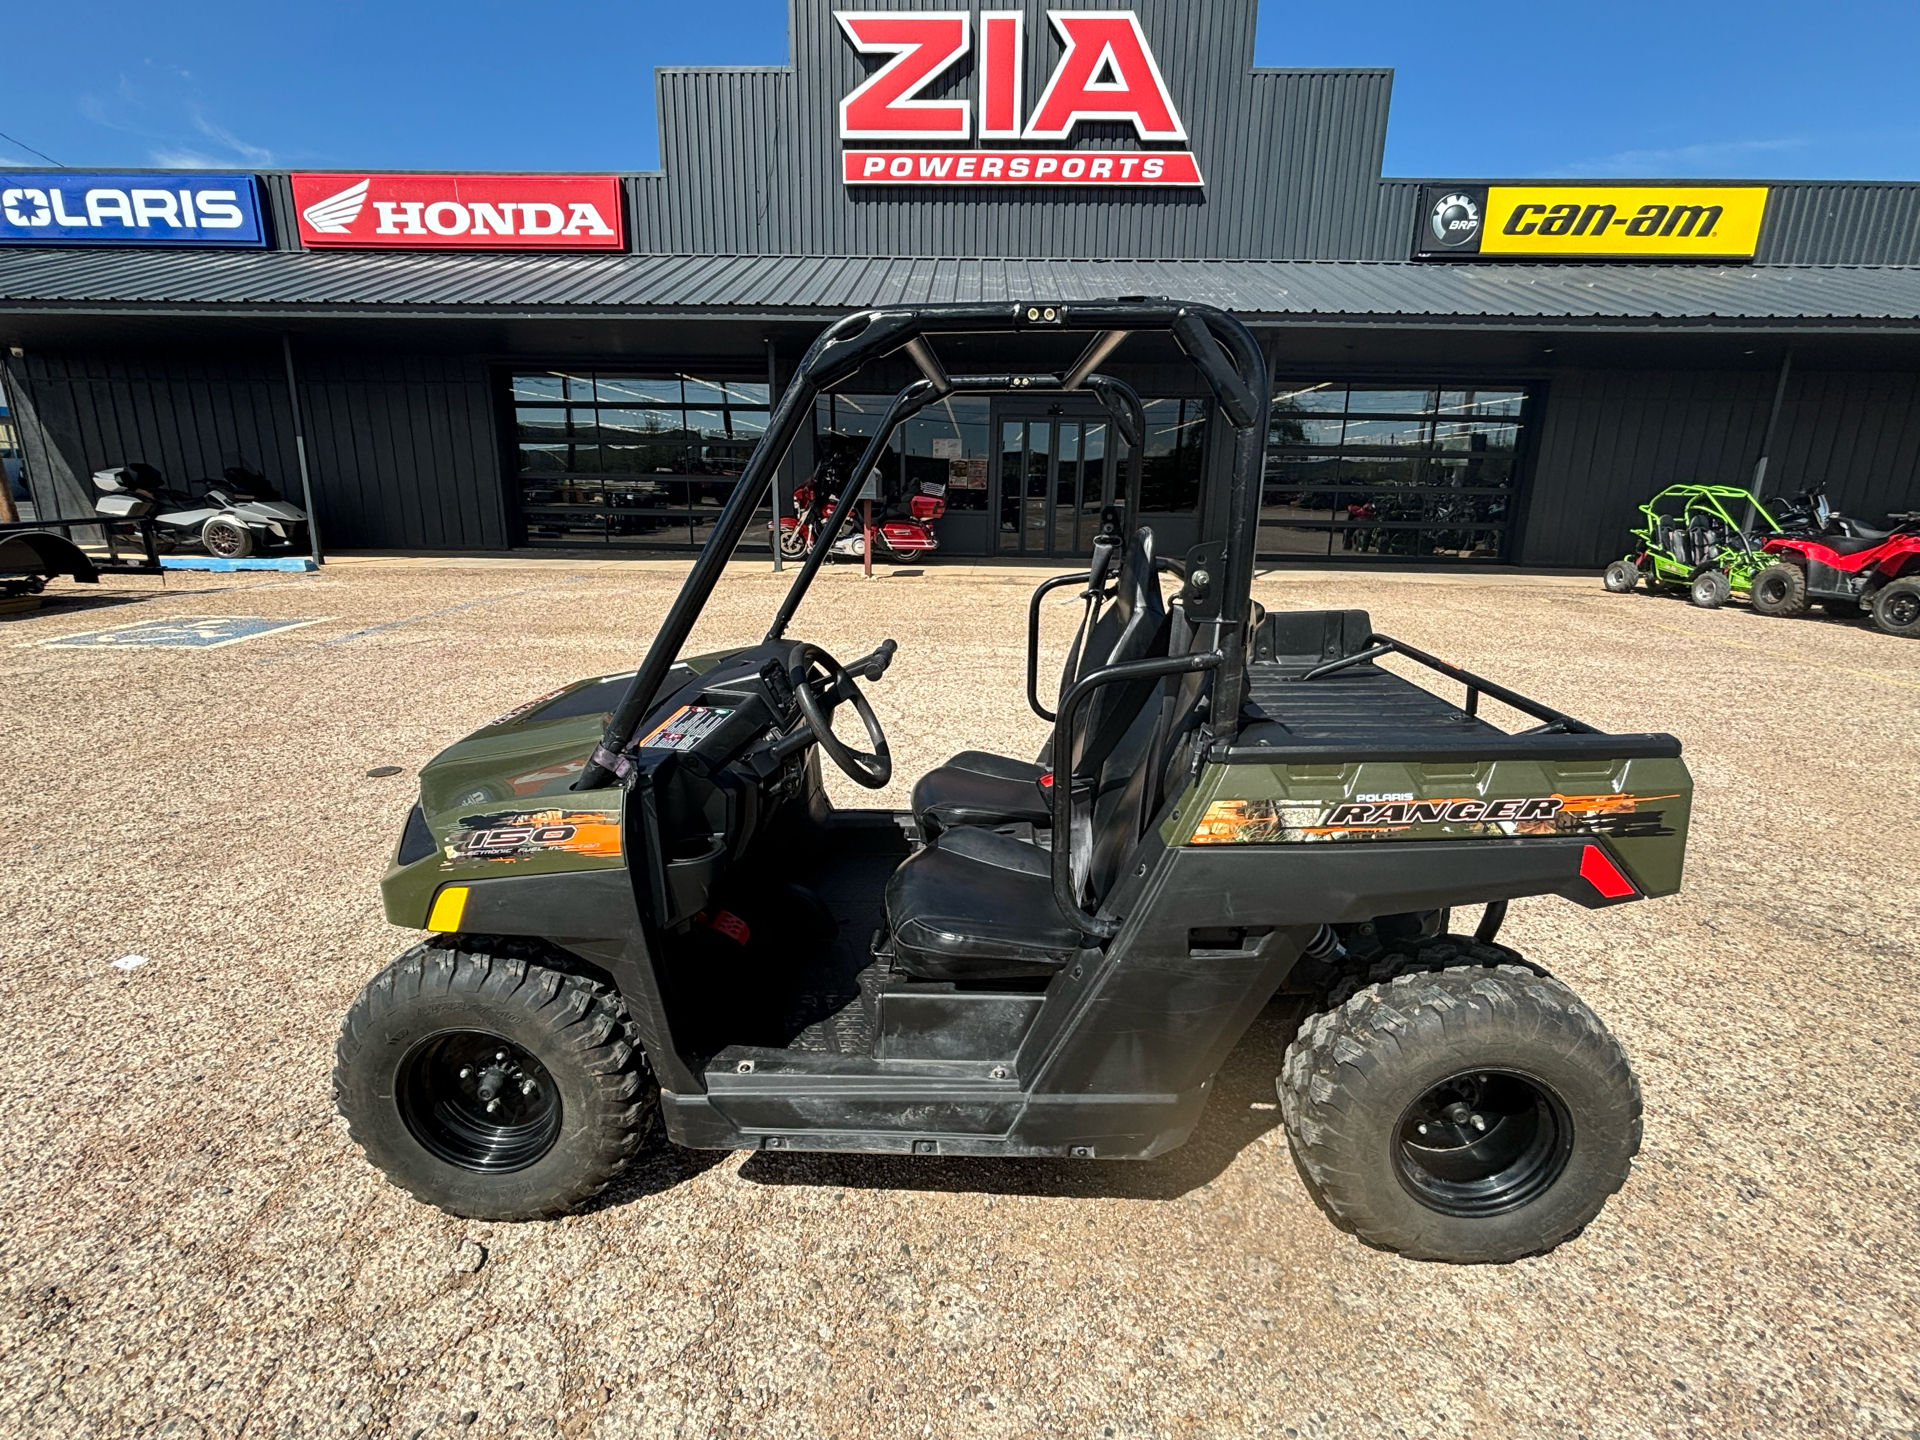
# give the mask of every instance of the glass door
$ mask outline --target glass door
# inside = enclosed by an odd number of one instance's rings
[[[997,462],[998,554],[1052,557],[1089,554],[1106,506],[1125,503],[1126,481],[1124,443],[1117,443],[1109,420],[1067,416],[1057,409],[1042,413],[1003,412],[999,418],[1000,444]]]

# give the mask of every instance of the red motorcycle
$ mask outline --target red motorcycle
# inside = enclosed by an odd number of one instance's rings
[[[1750,594],[1752,609],[1765,616],[1790,617],[1804,615],[1814,601],[1835,617],[1855,618],[1866,610],[1880,629],[1893,635],[1920,639],[1920,513],[1891,515],[1896,524],[1892,530],[1880,530],[1832,515],[1822,494],[1811,496],[1814,534],[1774,536],[1761,547],[1776,559],[1753,577]],[[1829,533],[1837,528],[1851,533]]]
[[[923,486],[908,499],[908,517],[888,516],[883,501],[871,525],[875,557],[899,560],[924,559],[938,550],[938,539],[931,522],[943,516],[946,509],[941,487]],[[798,559],[813,551],[831,507],[837,502],[837,477],[831,468],[825,468],[795,490],[792,498],[798,515],[780,517],[778,543],[784,557]],[[861,514],[851,516],[829,553],[832,557],[859,560],[865,556],[866,536]]]

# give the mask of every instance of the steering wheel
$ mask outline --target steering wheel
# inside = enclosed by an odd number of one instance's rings
[[[790,673],[796,698],[806,723],[821,746],[847,776],[865,788],[882,789],[891,779],[890,751],[878,719],[863,693],[843,666],[823,649],[808,642],[797,646]],[[850,701],[864,725],[873,753],[855,751],[833,733],[830,716],[842,697]],[[832,703],[824,706],[811,680],[816,669],[824,673]]]

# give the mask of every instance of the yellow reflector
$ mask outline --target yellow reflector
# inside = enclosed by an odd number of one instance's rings
[[[427,924],[428,930],[441,933],[452,933],[460,930],[468,894],[468,886],[451,886],[442,889],[436,897]]]

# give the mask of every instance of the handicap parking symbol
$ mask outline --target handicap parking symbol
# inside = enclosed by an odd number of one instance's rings
[[[152,619],[110,629],[65,636],[40,643],[45,648],[217,648],[321,622],[323,617],[304,619],[275,619],[263,617],[224,616]]]

